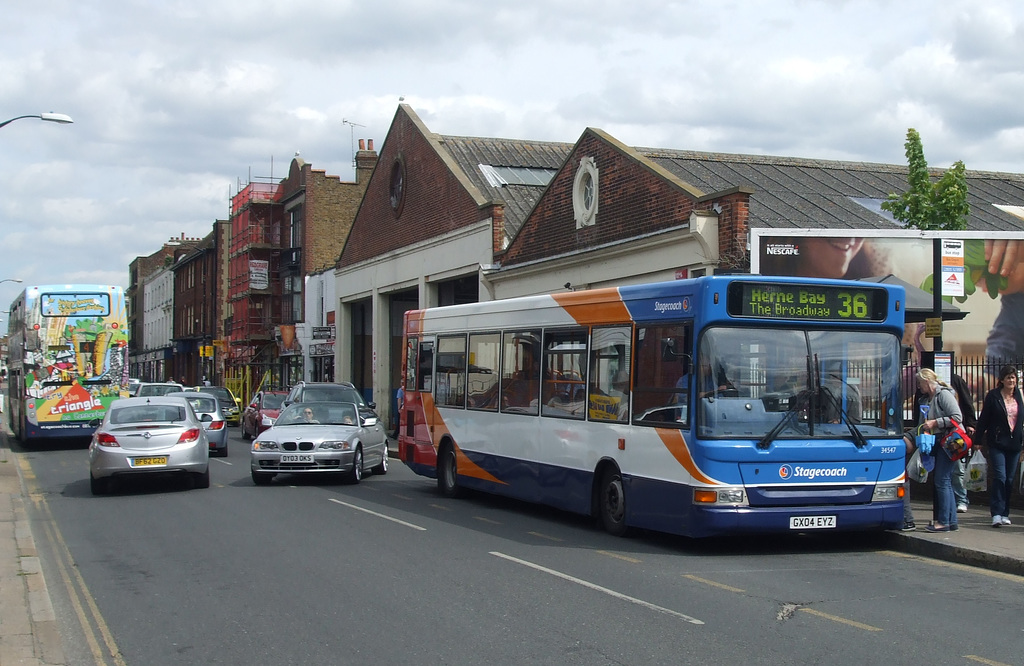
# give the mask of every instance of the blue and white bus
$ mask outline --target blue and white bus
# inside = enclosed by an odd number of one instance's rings
[[[401,459],[416,473],[436,479],[441,494],[455,496],[464,488],[500,494],[597,517],[610,534],[624,534],[631,526],[691,536],[785,531],[894,529],[901,526],[905,471],[901,401],[901,343],[906,298],[902,287],[873,283],[745,275],[704,277],[670,282],[562,293],[406,312],[403,353],[404,406],[400,414],[399,449]]]

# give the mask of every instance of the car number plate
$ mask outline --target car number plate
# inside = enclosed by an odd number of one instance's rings
[[[790,517],[790,529],[828,529],[836,527],[836,515],[827,515],[825,516],[812,516]]]
[[[167,462],[167,456],[159,456],[157,457],[138,457],[133,459],[133,466],[137,467],[144,466],[165,465]]]
[[[314,462],[313,454],[282,454],[281,458],[281,462]]]

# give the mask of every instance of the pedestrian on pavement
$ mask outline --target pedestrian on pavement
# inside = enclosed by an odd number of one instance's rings
[[[968,436],[973,438],[976,430],[977,420],[973,395],[966,381],[960,375],[952,374],[950,383],[956,394],[963,418],[962,424]],[[964,478],[966,470],[967,455],[959,460],[955,461],[951,481],[956,503],[956,513],[966,513],[969,505],[969,500],[964,484]]]
[[[939,379],[933,369],[923,368],[917,373],[917,385],[928,405],[927,415],[921,414],[921,424],[923,430],[936,436],[936,444],[932,450],[932,455],[935,459],[935,467],[933,473],[934,486],[933,505],[933,521],[925,529],[930,532],[943,532],[956,531],[958,527],[956,507],[951,480],[954,462],[944,448],[938,445],[944,435],[953,429],[953,420],[961,422],[963,417],[954,391],[951,386]]]
[[[992,528],[1011,524],[1009,513],[1010,497],[1014,475],[1024,440],[1024,428],[1022,422],[1024,415],[1024,399],[1019,388],[1016,368],[1008,363],[1000,369],[998,385],[986,395],[977,425],[975,441],[983,445],[983,453],[987,459],[991,481],[990,510],[992,517]]]

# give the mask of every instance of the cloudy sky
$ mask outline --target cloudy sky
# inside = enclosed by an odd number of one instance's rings
[[[7,3],[0,29],[0,119],[52,111],[71,115],[71,126],[25,118],[0,129],[0,279],[19,278],[28,283],[98,282],[127,285],[127,266],[135,256],[151,254],[172,236],[205,236],[215,219],[228,217],[229,197],[252,178],[283,177],[296,151],[315,168],[351,180],[354,142],[373,137],[379,149],[402,96],[435,133],[574,142],[588,126],[603,129],[628,145],[905,164],[903,144],[909,126],[920,131],[929,165],[942,167],[962,159],[969,169],[1024,173],[1024,3],[1007,0],[928,1],[527,0],[501,4],[476,0],[244,0],[51,0]],[[0,303],[9,304],[20,286],[0,283]]]

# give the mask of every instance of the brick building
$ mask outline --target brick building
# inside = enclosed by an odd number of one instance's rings
[[[213,351],[223,338],[223,319],[224,303],[223,274],[226,264],[229,225],[227,221],[219,220],[214,223],[211,231],[192,251],[180,258],[171,268],[174,275],[174,314],[172,340],[174,344],[173,378],[188,385],[198,385],[206,378],[216,385],[222,375],[219,358]]]

